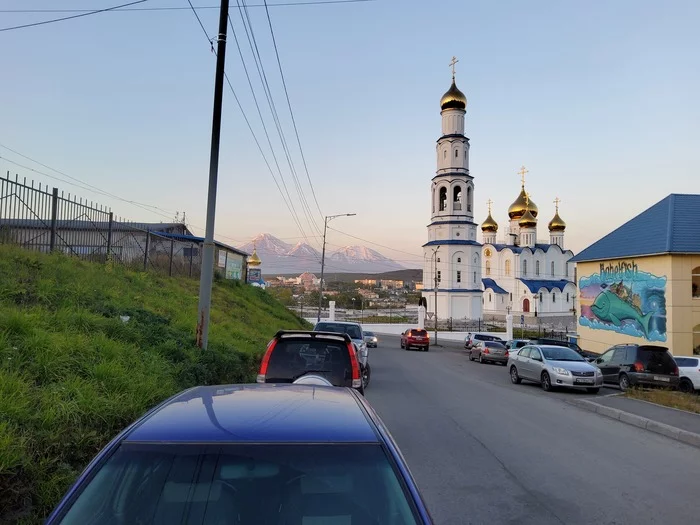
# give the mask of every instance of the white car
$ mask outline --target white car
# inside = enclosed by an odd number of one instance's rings
[[[700,390],[700,357],[680,357],[673,357],[679,369],[680,382],[678,387],[681,392],[687,392],[687,393]]]

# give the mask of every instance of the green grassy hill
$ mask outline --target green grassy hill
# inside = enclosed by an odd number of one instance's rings
[[[264,347],[278,329],[309,327],[263,290],[231,281],[218,281],[214,284],[209,350],[202,351],[195,347],[194,330],[197,316],[198,280],[181,280],[80,261],[61,255],[46,255],[0,245],[0,522],[40,523],[92,456],[123,428],[156,403],[185,388],[199,384],[215,384],[253,381]]]

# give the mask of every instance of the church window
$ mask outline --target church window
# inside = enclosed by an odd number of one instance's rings
[[[461,204],[462,196],[461,188],[460,186],[456,186],[453,191],[454,199],[453,197],[454,202],[460,202]]]
[[[461,257],[458,257],[457,259],[457,263],[461,263]]]
[[[447,154],[447,150],[444,150],[444,158],[446,159]]]
[[[485,273],[487,276],[491,275],[491,266],[490,261],[486,261],[485,266]]]
[[[472,190],[471,186],[467,186],[467,211],[471,212],[472,210]]]
[[[551,263],[551,276],[553,277],[555,274],[555,263],[553,260]]]
[[[461,271],[458,270],[456,273],[457,273],[457,278],[456,276],[457,283],[461,283]]]
[[[446,207],[447,197],[447,190],[445,187],[441,187],[439,193],[439,210],[441,211],[445,211]]]
[[[539,294],[539,302],[542,303],[543,301],[543,294],[541,291]]]
[[[433,187],[432,194],[432,211],[434,214],[435,210],[435,190]]]
[[[437,272],[437,279],[438,283],[441,282],[441,272],[439,269]]]
[[[510,301],[514,300],[513,299],[513,295],[511,291],[510,296]]]
[[[464,154],[465,160],[467,156],[467,151],[465,148]]]
[[[441,260],[438,256],[437,261],[437,262],[441,262]]]
[[[489,293],[489,302],[492,302],[492,295],[493,294]]]
[[[511,262],[510,260],[506,260],[505,263],[505,274],[506,276],[510,276],[511,272]]]
[[[552,294],[552,303],[555,303],[556,301],[556,295],[554,291]]]
[[[484,253],[486,257],[490,257],[491,255],[491,250],[488,248],[486,248],[484,252]]]
[[[568,263],[565,263],[565,276],[567,277],[569,276]]]
[[[473,272],[473,282],[476,283],[477,276],[477,272],[475,272],[477,271]]]
[[[522,274],[526,276],[527,274],[527,260],[524,259],[522,262]]]
[[[540,275],[540,261],[536,261],[535,264],[535,275],[538,276]]]
[[[566,295],[566,302],[569,303],[570,299],[570,295],[568,292]]]
[[[692,270],[692,284],[691,289],[692,293],[692,297],[696,299],[700,297],[700,265]]]
[[[459,152],[458,154],[458,149],[456,149],[455,152],[455,158],[458,158]]]

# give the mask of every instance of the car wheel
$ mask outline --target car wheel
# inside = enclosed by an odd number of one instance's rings
[[[694,386],[690,380],[684,378],[680,382],[678,387],[681,392],[686,393],[692,393],[694,390]]]
[[[469,360],[473,362],[474,360],[473,356],[472,355],[470,351],[469,354]]]
[[[370,382],[371,374],[371,368],[369,364],[369,362],[364,368],[362,374],[363,390],[367,388]]]
[[[522,380],[519,376],[517,369],[515,366],[511,366],[510,373],[510,377],[513,384],[519,384],[523,381]]]
[[[596,387],[591,387],[586,389],[588,393],[592,394],[596,394],[599,392],[600,388]]]
[[[426,346],[425,349],[426,352],[430,351],[429,350],[429,346]]]
[[[403,342],[400,342],[400,346],[402,350],[404,347],[404,346]]]
[[[478,357],[478,361],[481,365],[482,364],[484,363],[481,352]]]
[[[543,372],[541,378],[541,383],[542,389],[548,392],[552,390],[553,388],[551,383],[551,379],[548,373],[547,372]]]
[[[619,386],[620,388],[623,392],[629,389],[630,385],[629,377],[625,374],[621,374],[619,377]]]

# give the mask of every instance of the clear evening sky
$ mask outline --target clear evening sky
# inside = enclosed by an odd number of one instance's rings
[[[475,178],[476,221],[483,222],[489,197],[501,229],[506,225],[506,209],[519,193],[519,166],[529,168],[527,187],[540,210],[539,238],[545,238],[557,195],[561,199],[560,214],[568,223],[566,244],[577,252],[671,192],[700,193],[697,151],[700,140],[700,30],[700,2],[620,0],[583,2],[555,0],[507,1],[416,1],[382,0],[335,5],[277,6],[270,0],[270,12],[288,88],[310,174],[323,214],[354,212],[357,217],[337,219],[331,225],[352,235],[403,251],[392,251],[331,231],[329,245],[364,244],[417,268],[430,216],[429,187],[435,168],[435,142],[440,134],[439,100],[450,84],[449,60],[457,55],[457,85],[468,96],[467,133],[471,141],[471,173]],[[208,171],[215,58],[191,10],[110,12],[48,25],[0,33],[0,143],[105,191],[166,210],[159,215],[109,197],[73,187],[11,164],[9,160],[58,176],[0,146],[0,168],[90,198],[131,219],[157,222],[184,211],[196,234],[203,234]],[[229,90],[225,93],[216,237],[238,246],[259,232],[269,232],[292,243],[302,240]],[[251,6],[249,10],[265,71],[303,189],[317,223],[321,223],[306,178],[284,96],[264,8]],[[260,84],[235,0],[231,15],[281,169],[307,235],[318,248],[318,233],[308,225]],[[226,70],[268,158],[276,173],[233,38],[229,33]],[[128,0],[0,0],[0,9],[96,9],[124,3]],[[67,15],[63,13],[0,13],[0,28]],[[198,11],[210,37],[217,32],[218,10]],[[152,0],[133,7],[189,6],[186,0]],[[193,0],[194,6],[217,5],[217,0]]]

